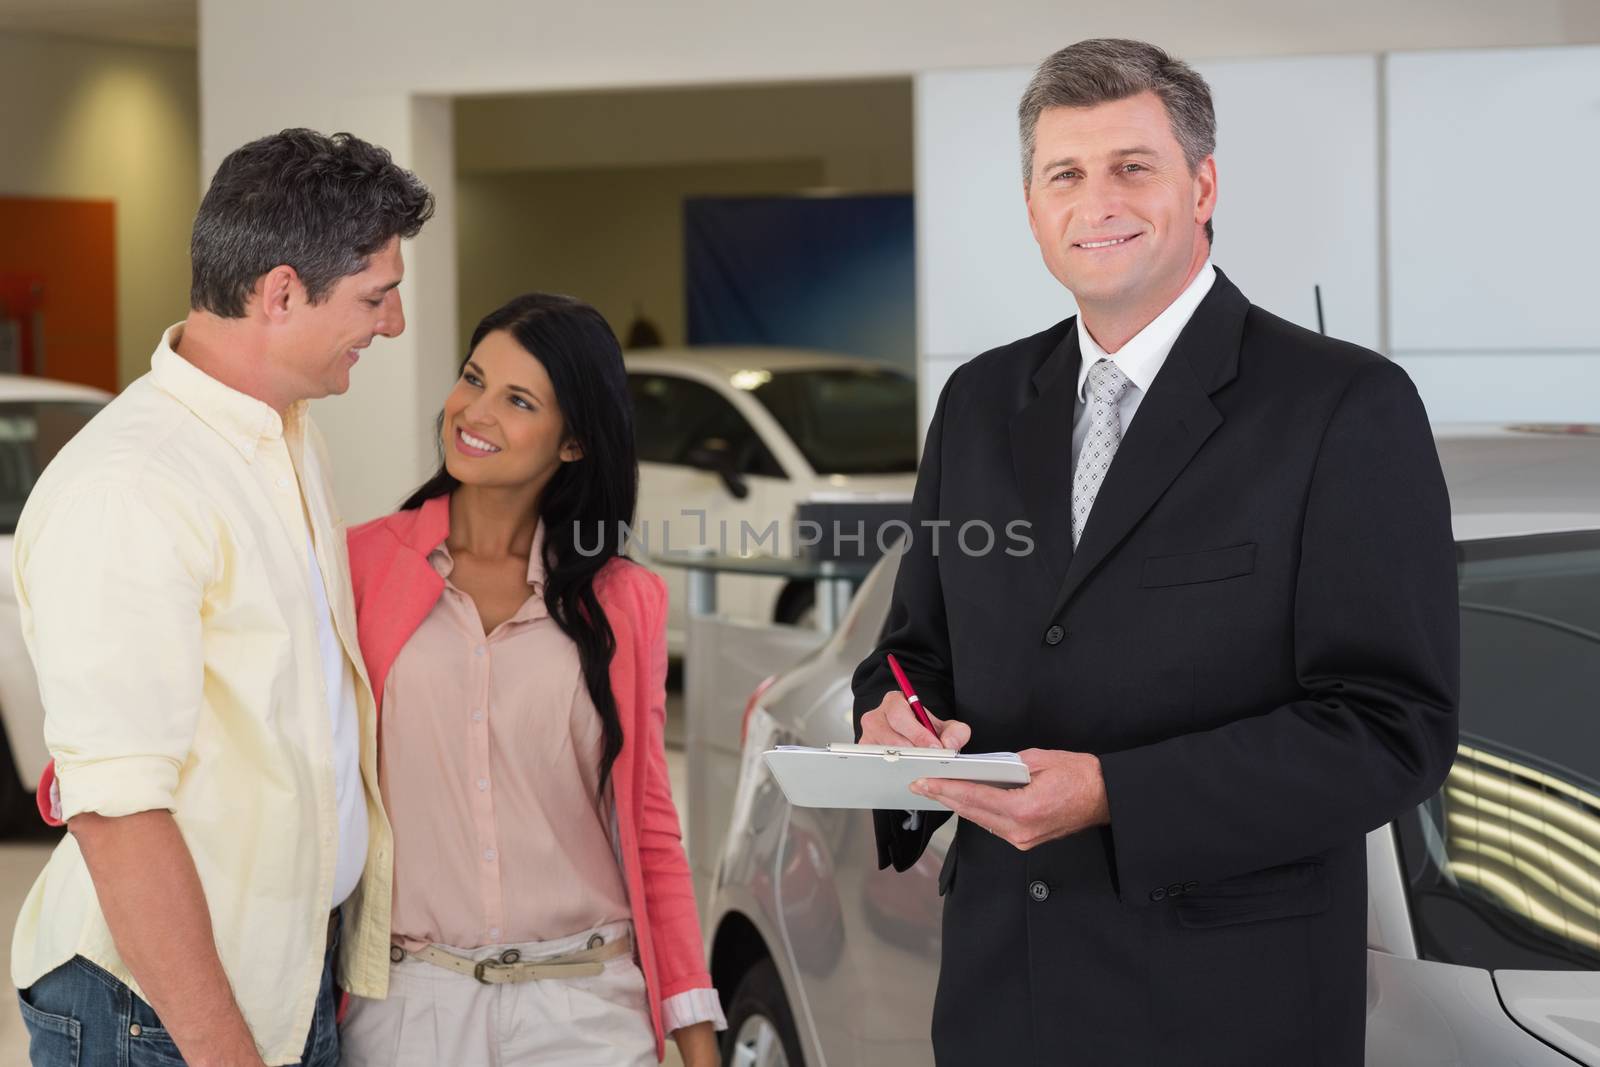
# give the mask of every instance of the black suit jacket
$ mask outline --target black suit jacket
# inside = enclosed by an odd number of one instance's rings
[[[1446,491],[1424,408],[1405,372],[1374,353],[1308,332],[1253,306],[1220,272],[1143,399],[1099,493],[1076,553],[1070,539],[1071,445],[1080,357],[1074,319],[978,357],[951,375],[930,426],[912,508],[918,530],[901,564],[883,642],[854,675],[857,720],[895,686],[882,657],[894,651],[933,712],[972,724],[971,751],[1054,748],[1100,755],[1112,824],[1023,852],[971,824],[961,823],[944,872],[943,958],[932,1033],[939,1064],[1359,1065],[1364,1055],[1366,893],[1364,835],[1437,791],[1455,755],[1459,656],[1455,561]],[[879,865],[909,868],[941,818],[904,831],[904,813],[877,814]],[[953,535],[972,519],[996,528],[996,550],[968,555]],[[1026,518],[1035,550],[1019,555],[1004,527]]]

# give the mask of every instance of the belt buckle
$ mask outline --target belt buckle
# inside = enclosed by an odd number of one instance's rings
[[[485,976],[486,968],[490,965],[496,962],[492,958],[480,961],[475,964],[473,975],[476,980],[482,984],[490,984]]]

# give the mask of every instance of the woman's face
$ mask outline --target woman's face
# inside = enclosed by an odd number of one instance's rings
[[[442,441],[447,471],[464,485],[513,489],[535,487],[541,490],[563,463],[581,458],[581,450],[568,436],[550,379],[542,363],[527,352],[508,331],[496,331],[486,335],[471,354],[444,405]]]

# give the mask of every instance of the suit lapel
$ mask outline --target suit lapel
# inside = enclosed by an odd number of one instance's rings
[[[1185,327],[1141,403],[1101,487],[1077,549],[1072,555],[1050,616],[1056,618],[1085,581],[1124,540],[1189,463],[1223,420],[1209,396],[1236,376],[1239,345],[1248,302],[1219,270],[1212,287]],[[1064,495],[1070,500],[1070,477]]]
[[[1064,579],[1072,553],[1070,518],[1071,453],[1073,426],[1076,414],[1076,385],[1081,357],[1074,319],[1068,319],[1063,333],[1032,378],[1036,396],[1011,419],[1010,432],[1013,466],[1022,501],[1036,544],[1035,556],[1040,559],[1052,584],[1058,584]]]

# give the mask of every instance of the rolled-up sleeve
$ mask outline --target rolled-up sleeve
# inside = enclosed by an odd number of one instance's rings
[[[63,820],[89,811],[112,817],[173,807],[181,768],[191,749],[203,696],[204,664],[201,621],[212,551],[189,510],[177,495],[147,484],[74,487],[23,518],[16,539],[13,571],[22,628],[37,673],[44,712],[44,737],[55,764]]]

